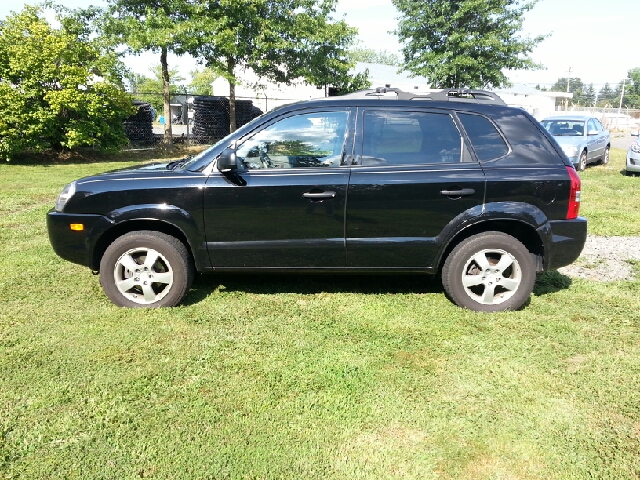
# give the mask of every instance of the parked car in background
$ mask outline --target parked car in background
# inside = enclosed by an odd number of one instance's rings
[[[542,125],[555,139],[578,171],[583,171],[589,163],[599,162],[606,165],[609,161],[610,143],[610,136],[609,131],[605,129],[599,120],[593,117],[578,115],[561,115],[547,118],[541,121]]]
[[[633,132],[631,135],[636,137],[636,141],[632,143],[627,152],[626,163],[626,175],[637,175],[640,171],[640,137],[638,136],[638,132]]]

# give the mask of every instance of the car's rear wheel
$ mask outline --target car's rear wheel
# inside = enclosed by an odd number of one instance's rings
[[[604,165],[608,164],[609,163],[610,151],[610,147],[608,146],[606,147],[601,160],[601,164]]]
[[[105,293],[114,304],[124,307],[169,307],[177,305],[187,294],[194,277],[194,268],[188,252],[183,243],[171,236],[156,231],[138,231],[126,234],[118,238],[106,249],[100,264],[100,281]]]
[[[535,267],[531,254],[524,245],[512,236],[499,232],[485,232],[468,238],[455,247],[445,261],[442,271],[442,282],[447,295],[456,305],[476,311],[492,312],[518,309],[528,300],[534,286],[536,275]]]
[[[584,171],[586,167],[587,163],[587,154],[586,150],[581,153],[578,164],[577,169],[579,171]]]

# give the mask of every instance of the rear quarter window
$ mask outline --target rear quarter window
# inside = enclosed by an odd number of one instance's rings
[[[484,161],[491,160],[505,156],[510,151],[501,135],[490,121],[485,117],[478,115],[459,113],[458,116],[464,127],[479,160]]]
[[[555,149],[543,131],[543,127],[534,119],[520,109],[505,107],[499,108],[491,108],[490,115],[491,119],[511,147],[508,155],[496,159],[494,163],[501,164],[537,166],[542,165],[564,165],[561,154]],[[466,125],[462,117],[467,114],[458,114],[466,130]],[[480,161],[485,163],[491,161],[480,157]],[[478,115],[466,115],[470,117]]]

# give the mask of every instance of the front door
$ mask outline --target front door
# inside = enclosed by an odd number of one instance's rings
[[[204,210],[207,245],[213,268],[251,268],[260,267],[276,269],[296,268],[307,269],[345,267],[344,217],[347,187],[349,178],[349,166],[344,164],[345,146],[349,138],[351,112],[347,110],[313,111],[281,118],[241,141],[237,148],[237,156],[244,166],[232,174],[213,173],[207,182],[204,198]]]
[[[449,114],[431,110],[417,108],[411,112],[403,111],[367,109],[359,113],[356,142],[356,164],[352,170],[348,196],[346,236],[347,244],[347,266],[355,268],[425,268],[430,266],[441,241],[438,237],[453,219],[467,210],[483,206],[485,179],[480,165],[472,160],[454,120]]]

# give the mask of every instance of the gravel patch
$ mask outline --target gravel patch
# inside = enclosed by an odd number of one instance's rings
[[[622,237],[618,236],[612,237],[588,236],[585,246],[579,258],[574,264],[558,269],[559,272],[565,275],[600,281],[635,280],[635,272],[632,266],[632,261],[640,261],[640,237]]]

